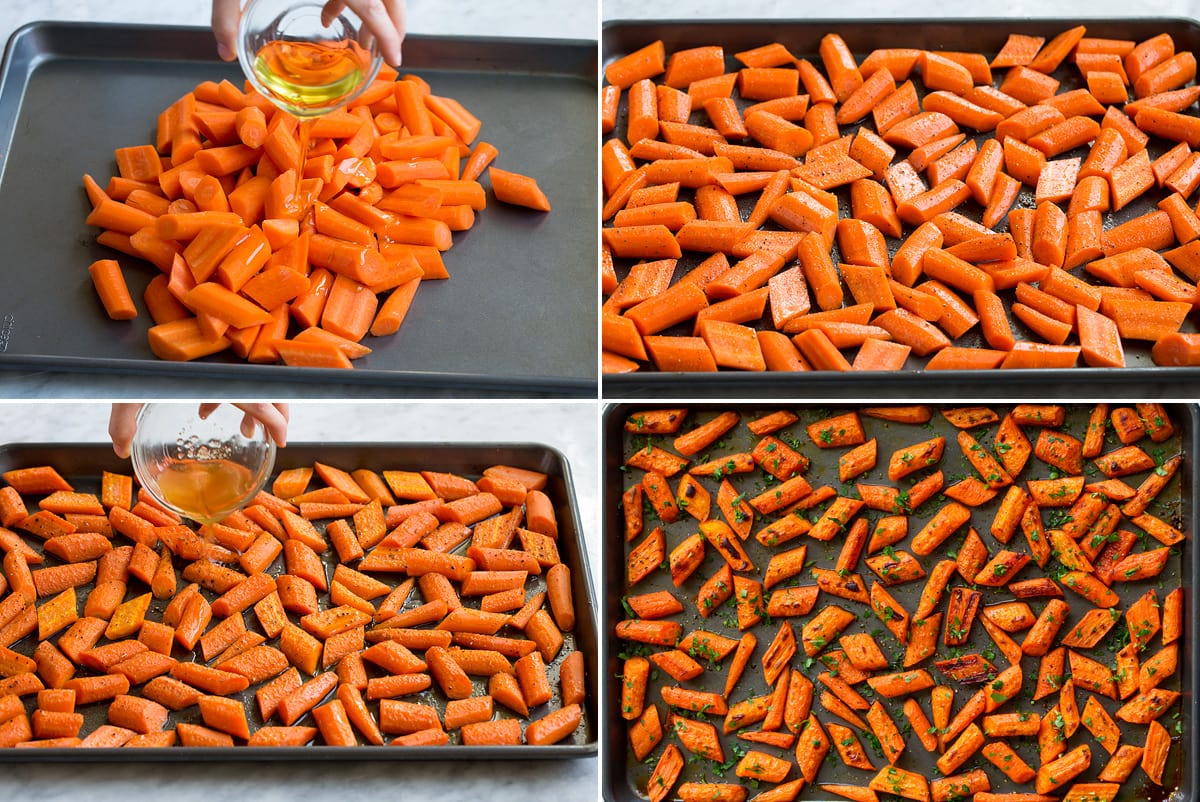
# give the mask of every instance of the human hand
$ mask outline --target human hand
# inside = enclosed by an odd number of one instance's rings
[[[286,438],[289,415],[288,404],[237,403],[232,405],[246,413],[242,422],[242,433],[248,437],[252,435],[255,422],[261,423],[277,446],[282,447],[286,445]],[[129,458],[131,446],[136,430],[136,417],[143,404],[123,403],[113,403],[110,417],[109,434],[113,443],[114,452],[121,458]],[[215,403],[199,404],[199,414],[202,419],[206,418],[220,405]]]
[[[393,66],[399,66],[401,62],[401,45],[405,34],[406,0],[328,0],[323,7],[322,20],[326,25],[344,9],[348,7],[356,13],[363,22],[366,29],[375,36],[385,61]],[[213,0],[212,26],[217,42],[219,56],[224,60],[231,61],[237,57],[237,32],[243,0]]]

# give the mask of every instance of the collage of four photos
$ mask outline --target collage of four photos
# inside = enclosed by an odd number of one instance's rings
[[[639,802],[1110,802],[1186,798],[1196,779],[1194,607],[1200,432],[1200,9],[1183,0],[941,3],[852,0],[830,9],[772,1],[182,0],[17,0],[0,6],[0,266],[0,795],[88,794],[102,802],[166,792],[179,799],[336,797]]]

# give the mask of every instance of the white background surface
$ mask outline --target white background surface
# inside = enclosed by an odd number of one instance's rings
[[[0,800],[119,802],[152,799],[169,802],[267,802],[431,800],[526,801],[537,799],[588,800],[595,798],[599,759],[462,763],[449,750],[446,761],[431,763],[302,762],[282,764],[231,763],[88,765],[0,765]],[[593,592],[599,592],[600,543],[596,403],[387,403],[293,403],[288,442],[314,443],[338,441],[393,442],[481,442],[540,443],[554,447],[565,455],[575,483],[575,497],[587,542]],[[108,406],[103,404],[0,403],[0,444],[27,442],[107,443]]]

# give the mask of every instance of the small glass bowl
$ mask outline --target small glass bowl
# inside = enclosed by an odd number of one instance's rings
[[[219,405],[207,418],[201,419],[196,404],[180,403],[144,404],[137,417],[137,426],[131,449],[133,468],[141,487],[165,507],[189,519],[204,524],[217,522],[247,505],[264,486],[274,467],[276,447],[261,423],[247,418],[242,411],[229,404]],[[252,426],[251,434],[245,434],[242,428]]]
[[[352,10],[345,8],[325,27],[321,18],[325,0],[251,0],[242,13],[238,34],[238,59],[243,71],[254,87],[278,107],[300,118],[316,117],[343,107],[364,91],[374,80],[383,62],[376,39]]]

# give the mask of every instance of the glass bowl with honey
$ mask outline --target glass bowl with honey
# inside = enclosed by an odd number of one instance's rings
[[[230,404],[222,404],[203,418],[197,404],[177,403],[145,404],[139,412],[131,452],[134,473],[142,487],[165,507],[184,517],[201,524],[215,523],[247,505],[265,485],[274,467],[276,447],[262,425]]]
[[[242,69],[254,87],[279,107],[299,118],[313,118],[345,106],[372,83],[383,61],[376,40],[353,11],[347,8],[327,20],[323,18],[324,0],[252,0],[243,11],[239,27],[238,58]]]

